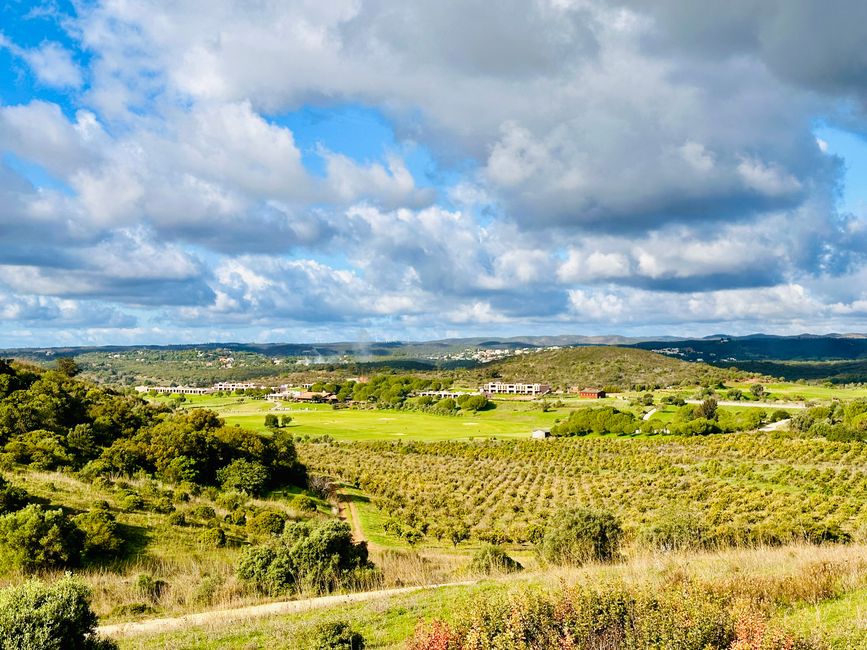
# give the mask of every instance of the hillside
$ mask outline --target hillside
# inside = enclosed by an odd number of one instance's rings
[[[571,348],[511,357],[467,372],[467,378],[477,382],[498,378],[508,381],[519,381],[547,383],[560,388],[592,386],[598,387],[615,386],[626,389],[638,386],[661,387],[676,385],[694,385],[748,377],[747,373],[719,368],[704,364],[683,361],[640,349],[604,346]]]

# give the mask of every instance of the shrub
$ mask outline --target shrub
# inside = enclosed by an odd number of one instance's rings
[[[237,491],[233,490],[226,490],[217,495],[216,500],[217,505],[228,510],[235,510],[244,506],[249,500],[248,496]]]
[[[95,637],[97,618],[89,606],[90,593],[87,587],[68,576],[50,585],[35,580],[0,591],[0,650],[109,650],[118,647],[113,642]]]
[[[262,463],[242,459],[238,459],[218,471],[217,478],[224,489],[231,489],[241,491],[253,495],[261,494],[269,480],[269,473],[267,469]]]
[[[136,579],[136,588],[141,596],[153,602],[157,602],[167,588],[168,583],[160,579],[156,579],[152,576],[148,574],[139,574]]]
[[[126,512],[131,512],[143,509],[144,505],[144,500],[139,496],[135,494],[128,494],[122,498],[119,505],[120,509]]]
[[[645,538],[651,545],[659,549],[667,551],[702,548],[707,542],[708,529],[703,521],[694,513],[672,510],[661,514],[646,531]]]
[[[298,522],[287,525],[281,537],[272,540],[267,544],[248,548],[241,555],[238,566],[238,576],[265,593],[279,593],[309,588],[319,593],[331,591],[344,582],[353,579],[358,573],[371,568],[365,543],[353,543],[350,526],[346,522],[329,521],[315,528],[308,523]]]
[[[171,498],[163,495],[155,500],[152,505],[152,510],[157,513],[164,514],[168,514],[174,512],[176,508],[173,504]]]
[[[183,512],[174,512],[168,515],[167,521],[170,525],[184,527],[187,523],[186,518]]]
[[[0,515],[5,514],[19,510],[25,506],[29,500],[29,494],[23,489],[10,484],[3,476],[0,476]]]
[[[247,519],[246,525],[248,530],[251,534],[262,536],[268,536],[279,535],[283,531],[286,519],[283,513],[264,509],[258,511]]]
[[[216,595],[223,583],[222,578],[215,576],[204,576],[199,583],[194,592],[193,599],[196,603],[203,605],[209,605],[213,604]]]
[[[363,636],[351,627],[350,623],[343,621],[321,622],[314,631],[314,641],[310,650],[364,650],[365,644]]]
[[[119,533],[118,526],[114,517],[111,513],[105,510],[95,510],[75,516],[73,520],[78,529],[83,533],[83,554],[87,559],[92,560],[108,555],[114,555],[122,546],[124,541]]]
[[[206,521],[212,520],[216,518],[216,513],[213,507],[203,504],[201,504],[194,507],[190,510],[190,514],[192,517]]]
[[[296,510],[302,512],[315,512],[317,509],[317,505],[315,500],[309,496],[301,494],[294,497],[291,502],[291,507]]]
[[[0,517],[0,566],[4,569],[19,569],[27,572],[72,566],[79,564],[82,545],[82,533],[60,509],[46,510],[39,505],[33,504],[21,510]]]
[[[503,549],[498,546],[490,544],[485,544],[474,555],[470,567],[473,572],[486,574],[499,573],[510,573],[522,570],[522,565],[509,556]]]
[[[570,565],[578,565],[591,561],[610,561],[617,555],[623,534],[620,522],[611,514],[607,512],[587,509],[577,509],[563,512],[553,517],[552,522],[546,529],[540,549],[541,556],[547,561],[553,564]]]
[[[204,545],[214,547],[222,547],[226,545],[227,538],[225,533],[220,527],[214,526],[202,531],[199,536],[199,541]]]

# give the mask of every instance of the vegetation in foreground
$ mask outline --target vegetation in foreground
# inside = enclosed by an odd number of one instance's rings
[[[320,630],[338,624],[362,636],[366,650],[451,650],[455,648],[512,648],[542,650],[569,648],[690,648],[735,650],[852,649],[867,647],[867,635],[854,619],[834,620],[832,609],[842,603],[863,603],[867,585],[865,546],[823,547],[797,545],[773,549],[734,550],[721,552],[681,552],[641,556],[623,564],[589,564],[577,569],[511,574],[473,584],[420,592],[266,619],[207,625],[174,632],[158,632],[118,639],[123,649],[290,648],[301,650],[346,646],[321,646]]]

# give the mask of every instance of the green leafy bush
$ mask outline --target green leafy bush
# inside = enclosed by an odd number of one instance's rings
[[[0,474],[0,515],[16,511],[24,507],[29,502],[29,494],[23,489],[15,486],[11,484]]]
[[[315,512],[317,509],[316,501],[310,496],[301,494],[302,495],[296,495],[291,501],[291,507],[296,510],[302,512]]]
[[[199,541],[206,546],[215,547],[222,547],[226,545],[227,540],[226,535],[222,528],[217,526],[213,526],[203,530],[199,536]]]
[[[315,628],[313,642],[310,646],[310,650],[364,650],[365,644],[363,636],[345,621],[322,622]]]
[[[74,566],[79,564],[83,543],[83,534],[61,509],[44,509],[41,505],[32,504],[21,510],[0,517],[0,567],[4,570],[16,569],[28,572]]]
[[[122,498],[119,504],[120,509],[126,512],[132,512],[138,510],[142,510],[144,507],[144,500],[139,496],[135,494],[128,494]]]
[[[272,536],[281,534],[284,528],[286,520],[286,516],[283,513],[272,510],[262,509],[247,517],[246,522],[247,529],[251,534],[259,536]]]
[[[474,554],[470,566],[471,572],[487,574],[498,573],[510,573],[522,570],[523,566],[518,562],[509,556],[503,549],[498,546],[490,544],[485,544]]]
[[[0,650],[111,650],[117,647],[113,642],[95,637],[97,619],[89,604],[90,593],[86,586],[67,576],[50,585],[35,580],[16,586],[0,590]]]
[[[330,521],[316,527],[306,522],[298,522],[287,525],[283,534],[265,544],[248,548],[241,555],[238,566],[238,577],[264,592],[273,594],[295,591],[306,588],[319,593],[332,591],[342,584],[351,581],[356,573],[371,568],[365,543],[353,543],[350,526],[344,522]]]
[[[539,551],[542,557],[551,564],[566,565],[579,565],[593,561],[611,561],[618,554],[623,532],[620,522],[611,514],[607,512],[581,508],[562,512],[554,516],[546,529]]]
[[[124,540],[120,534],[118,525],[113,515],[106,510],[99,509],[80,514],[73,518],[73,522],[83,534],[83,556],[89,560],[93,560],[116,554],[123,545]]]

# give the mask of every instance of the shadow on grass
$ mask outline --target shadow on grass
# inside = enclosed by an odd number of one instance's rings
[[[350,502],[355,503],[370,503],[370,498],[364,495],[358,494],[352,494],[340,493],[338,496],[339,500],[346,503]]]

